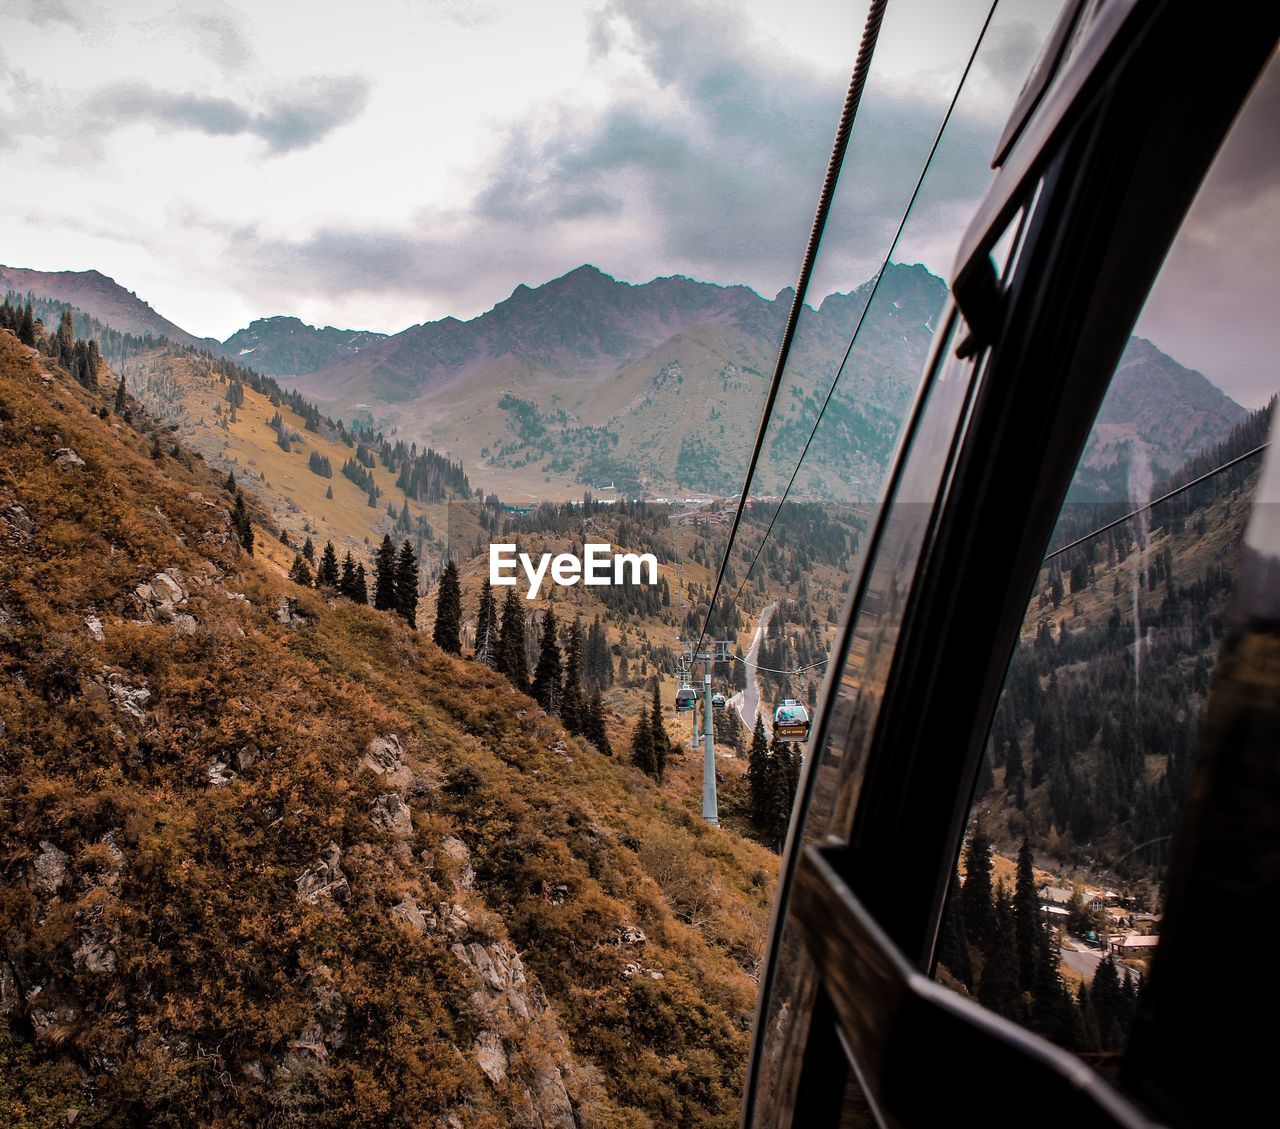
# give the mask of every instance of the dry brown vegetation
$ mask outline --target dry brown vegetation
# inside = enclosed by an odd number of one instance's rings
[[[229,496],[197,457],[149,458],[150,437],[117,418],[90,414],[106,403],[0,332],[0,979],[0,1122],[25,1125],[79,1124],[560,1126],[734,1125],[775,860],[768,851],[708,827],[628,764],[602,757],[486,669],[448,657],[393,616],[298,589],[240,552],[228,526]],[[403,765],[381,776],[365,763],[371,740],[398,734]],[[176,578],[186,597],[170,606],[137,593],[160,572]],[[486,985],[485,960],[509,967],[517,951],[526,979]],[[485,1069],[482,1051],[497,1041],[503,1069]],[[85,465],[58,458],[69,447]]]

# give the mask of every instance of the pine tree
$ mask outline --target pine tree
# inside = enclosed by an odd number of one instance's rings
[[[571,733],[582,735],[586,733],[588,721],[588,707],[584,700],[582,683],[583,635],[580,619],[575,619],[565,632],[564,673],[560,705],[560,715],[565,728]]]
[[[335,550],[331,541],[327,541],[316,573],[316,586],[337,589],[339,585],[339,568]]]
[[[541,628],[541,643],[530,692],[532,697],[549,713],[558,713],[562,675],[562,664],[553,608],[548,607],[543,616]]]
[[[159,461],[163,459],[163,450],[161,444],[159,430],[152,431],[152,439],[151,446],[149,450],[149,457],[155,461]]]
[[[1113,1051],[1123,1049],[1127,1032],[1126,1021],[1126,1001],[1122,987],[1117,966],[1113,956],[1109,955],[1097,966],[1090,991],[1097,1020],[1101,1051]]]
[[[309,566],[301,554],[296,554],[288,578],[295,583],[309,588],[312,584],[312,574]]]
[[[367,606],[369,602],[368,589],[365,566],[363,562],[356,562],[356,577],[352,597],[356,603]]]
[[[1018,853],[1014,900],[1014,906],[1019,985],[1024,992],[1034,991],[1039,974],[1041,947],[1047,942],[1041,920],[1038,891],[1035,883],[1032,852],[1028,841],[1025,837]]]
[[[433,640],[441,649],[454,654],[461,654],[460,636],[462,615],[461,590],[458,569],[453,559],[447,561],[442,572],[437,592],[435,621],[433,629]]]
[[[253,556],[254,538],[251,519],[247,511],[242,493],[236,490],[233,517],[233,523],[242,546],[249,555]]]
[[[522,691],[528,691],[528,673],[525,624],[523,603],[513,587],[508,589],[502,608],[497,651],[497,669],[507,677],[512,684]]]
[[[126,403],[127,389],[124,375],[122,374],[116,389],[114,407],[116,414],[122,414],[126,407]],[[228,478],[230,485],[230,489],[234,490],[234,478],[229,474]]]
[[[349,550],[345,555],[342,565],[338,585],[339,592],[348,599],[356,600],[356,568],[354,558]]]
[[[229,493],[233,495],[237,492],[237,487],[233,472],[229,471],[226,481],[224,483],[224,489]],[[121,381],[122,387],[125,380],[122,375]],[[119,396],[118,394],[118,402],[121,402]]]
[[[633,764],[647,775],[655,776],[653,742],[648,711],[642,710],[638,718],[632,735],[631,748],[631,759]]]
[[[313,541],[310,537],[306,537],[302,550],[302,554],[309,564],[315,566],[315,553]]]
[[[17,335],[20,342],[30,347],[34,347],[36,342],[35,322],[32,311],[31,304],[28,300],[24,307],[18,327]]]
[[[56,344],[56,355],[64,366],[70,368],[75,342],[74,332],[71,313],[69,308],[62,312],[55,340]]]
[[[748,761],[747,773],[749,788],[751,817],[758,829],[765,830],[767,823],[767,803],[770,771],[768,743],[762,715],[757,714]]]
[[[490,581],[486,576],[481,592],[477,616],[475,642],[475,657],[478,662],[492,669],[497,663],[497,639],[498,635],[497,610]]]
[[[666,731],[661,703],[659,681],[655,676],[653,683],[650,716],[650,729],[654,775],[660,783],[664,778],[666,761],[672,752],[671,743]]]
[[[395,548],[389,535],[385,535],[375,559],[375,586],[373,606],[378,610],[394,610],[396,606],[396,557]]]
[[[333,492],[332,485],[328,485],[325,496],[326,500],[332,500],[334,496]]]
[[[973,972],[963,915],[963,908],[960,896],[961,885],[958,872],[954,871],[949,885],[943,915],[940,926],[937,950],[937,962],[968,988],[973,988]]]
[[[980,824],[974,830],[967,845],[965,855],[966,877],[962,892],[962,902],[967,933],[971,942],[984,952],[995,929],[992,881],[991,841]]]
[[[978,990],[978,1000],[984,1007],[1016,1022],[1022,1022],[1025,1017],[1019,985],[1019,974],[1013,905],[1002,882],[996,893],[992,914],[992,928],[983,947],[983,968]]]
[[[402,543],[395,567],[395,611],[412,627],[416,627],[416,611],[419,598],[418,584],[419,578],[417,559],[411,542],[407,539]]]
[[[587,713],[586,736],[604,756],[613,757],[613,751],[607,735],[603,702],[601,694],[598,690],[592,694]]]
[[[794,794],[790,744],[778,741],[775,736],[770,749],[766,799],[765,830],[776,850],[782,850],[788,830]]]

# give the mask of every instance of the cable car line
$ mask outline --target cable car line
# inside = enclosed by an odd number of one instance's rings
[[[883,277],[905,228],[972,68],[998,5],[998,0],[993,0],[975,41],[945,114],[930,148],[886,254],[873,282],[871,292],[861,312],[837,371],[831,383],[784,491],[733,597],[730,606],[735,606],[747,582],[750,577],[793,486],[825,412],[839,383]],[[720,571],[702,628],[702,636],[706,632],[719,590],[722,577],[735,541],[739,522],[752,481],[762,440],[767,428],[777,390],[776,386],[781,374],[780,368],[775,375],[775,387],[771,388],[757,441],[740,496],[738,509],[722,559]],[[812,266],[807,251],[806,266]],[[787,330],[794,328],[789,321]],[[863,60],[860,51],[859,64]],[[793,314],[797,308],[793,302]],[[801,297],[798,289],[797,300]]]
[[[858,53],[838,125],[814,220],[758,430],[731,528],[726,550],[721,560],[716,582],[694,650],[699,650],[706,634],[728,561],[747,501],[747,493],[760,457],[796,330],[853,126],[866,82],[888,0],[871,0]]]
[[[755,670],[770,673],[789,675],[797,675],[822,666],[829,662],[829,658],[807,665],[792,669],[783,669],[763,667],[756,663],[752,663],[743,656],[733,655],[733,659]]]
[[[1266,442],[1255,448],[1244,453],[1151,501],[1073,541],[1066,545],[1047,554],[1042,560],[1042,564],[1135,517],[1250,458],[1254,457],[1268,448],[1270,443]]]

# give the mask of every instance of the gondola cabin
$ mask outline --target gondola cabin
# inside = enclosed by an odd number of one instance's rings
[[[794,699],[786,699],[776,708],[774,716],[774,734],[780,740],[794,742],[803,742],[809,737],[810,721],[806,707]]]
[[[712,695],[712,705],[715,710],[723,710],[726,706],[726,699],[724,694],[718,692]]]
[[[693,687],[685,685],[676,690],[675,707],[677,712],[691,712],[695,708],[697,693]]]

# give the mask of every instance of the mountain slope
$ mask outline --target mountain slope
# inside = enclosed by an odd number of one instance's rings
[[[178,344],[218,350],[219,344],[211,339],[199,339],[160,315],[147,303],[112,279],[95,270],[79,271],[43,272],[24,268],[0,266],[0,292],[11,290],[21,295],[29,293],[70,304],[120,332],[166,338]]]
[[[629,766],[599,756],[486,669],[447,656],[392,616],[297,588],[237,551],[220,477],[188,455],[148,457],[149,438],[118,419],[91,414],[106,403],[0,332],[0,734],[0,854],[6,875],[0,911],[0,1120],[36,1124],[119,1125],[157,1122],[304,1125],[622,1126],[734,1124],[755,987],[748,974],[763,941],[773,856],[703,823]],[[685,899],[691,882],[700,894],[696,914]]]

